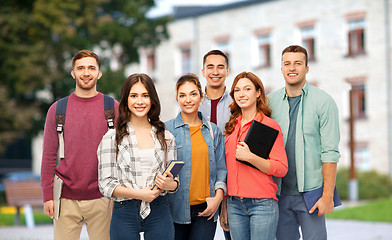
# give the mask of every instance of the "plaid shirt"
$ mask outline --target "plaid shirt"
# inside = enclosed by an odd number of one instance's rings
[[[153,186],[156,175],[163,172],[165,168],[165,157],[166,153],[162,148],[156,136],[156,128],[152,127],[151,134],[155,143],[154,155],[155,157],[147,179],[144,179],[142,175],[140,158],[135,131],[131,124],[128,122],[127,129],[129,135],[124,137],[119,147],[118,155],[116,160],[115,130],[111,129],[106,133],[98,147],[97,153],[98,157],[98,178],[99,188],[102,194],[107,197],[116,201],[123,201],[128,199],[112,196],[114,189],[119,185],[129,188],[136,189],[142,189],[148,186]],[[165,130],[165,138],[168,143],[167,163],[177,159],[175,141],[173,135],[169,132]],[[148,216],[150,212],[150,207],[149,203],[142,201],[140,212],[140,215],[144,218]]]

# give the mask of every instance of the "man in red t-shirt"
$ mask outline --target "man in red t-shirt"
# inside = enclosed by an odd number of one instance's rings
[[[81,230],[84,222],[90,239],[109,239],[109,234],[111,215],[110,201],[101,194],[98,187],[98,161],[96,152],[101,139],[108,129],[108,124],[105,119],[104,108],[104,95],[97,91],[97,81],[101,78],[100,63],[98,56],[89,50],[81,50],[73,56],[71,76],[76,80],[75,91],[68,97],[63,131],[64,141],[64,158],[61,158],[60,163],[56,166],[57,153],[59,148],[59,140],[55,122],[57,101],[48,110],[45,124],[41,174],[41,182],[43,193],[45,214],[54,219],[54,239],[79,239]],[[55,174],[63,181],[60,203],[61,208],[59,218],[55,219],[54,215],[53,186],[53,181]],[[119,104],[115,100],[115,110]]]
[[[202,74],[205,78],[207,82],[207,85],[205,89],[203,101],[200,103],[199,110],[206,119],[216,124],[224,136],[225,124],[229,121],[230,115],[230,109],[229,107],[232,101],[228,91],[226,91],[225,81],[230,72],[228,56],[220,50],[211,50],[203,56],[203,65]],[[224,230],[226,240],[231,240],[228,230],[227,216],[222,216],[220,220],[221,225]],[[222,204],[226,205],[226,200],[222,200]]]

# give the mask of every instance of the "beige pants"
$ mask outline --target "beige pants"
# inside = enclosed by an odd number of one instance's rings
[[[54,240],[76,240],[80,239],[80,235],[84,221],[85,223],[90,240],[107,240],[111,238],[109,234],[112,209],[112,201],[103,197],[102,198],[93,200],[72,200],[61,198],[61,207],[59,220],[54,220]]]

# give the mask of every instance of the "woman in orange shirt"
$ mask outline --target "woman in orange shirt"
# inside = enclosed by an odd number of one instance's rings
[[[217,210],[226,192],[226,170],[224,144],[222,133],[216,125],[207,121],[198,110],[202,96],[201,85],[196,75],[188,74],[179,78],[176,84],[176,99],[182,111],[175,118],[166,122],[166,129],[174,135],[177,149],[177,159],[186,162],[179,174],[179,178],[181,182],[176,193],[169,195],[169,204],[175,229],[175,240],[213,240],[215,233],[218,215]]]
[[[270,118],[271,111],[267,104],[268,99],[265,94],[263,85],[261,81],[257,76],[250,72],[242,72],[235,77],[230,94],[234,102],[230,106],[231,116],[229,121],[225,127],[225,132],[227,136],[225,146],[226,146],[227,184],[228,191],[227,204],[223,204],[222,211],[227,211],[227,219],[222,219],[223,223],[228,222],[231,236],[233,240],[244,239],[261,239],[274,240],[278,221],[278,207],[276,194],[278,190],[278,185],[274,182],[273,177],[282,177],[287,173],[288,167],[286,154],[283,142],[283,135],[277,122]],[[252,121],[257,121],[262,123],[279,131],[278,135],[273,146],[268,159],[262,158],[251,152],[244,140]],[[249,166],[236,160],[236,159],[251,163],[255,168]]]

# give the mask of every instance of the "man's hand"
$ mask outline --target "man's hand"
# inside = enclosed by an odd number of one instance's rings
[[[221,209],[219,218],[220,220],[220,224],[223,230],[225,231],[229,231],[228,217],[227,214],[227,200],[225,199],[224,198],[221,204]]]
[[[318,216],[320,216],[328,214],[334,211],[334,205],[333,198],[329,197],[327,197],[323,195],[315,204],[310,210],[309,213],[312,214],[317,208],[318,210]]]
[[[54,219],[54,202],[53,200],[49,200],[49,201],[44,202],[44,213],[52,219]]]

